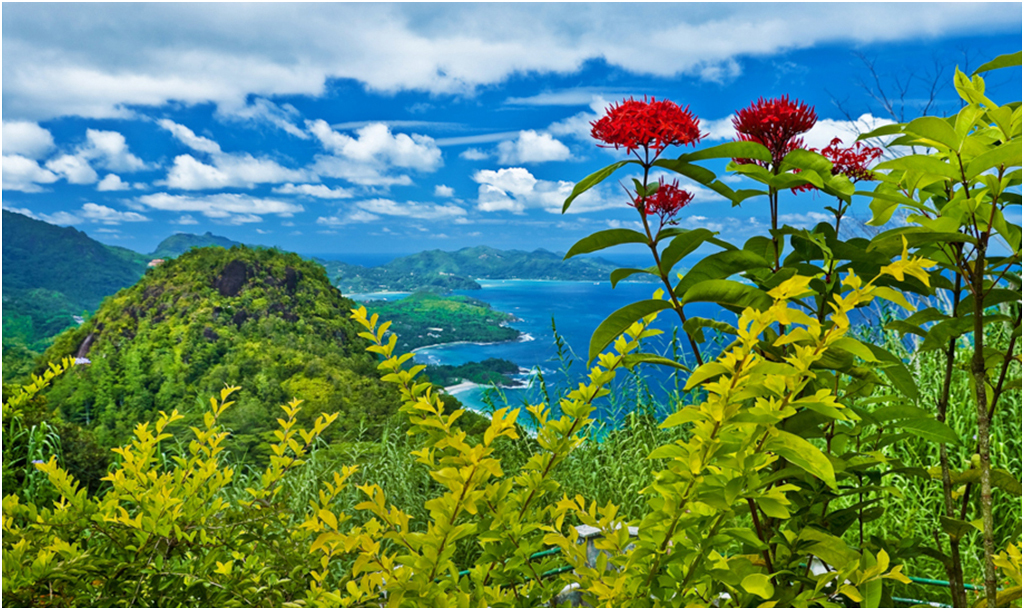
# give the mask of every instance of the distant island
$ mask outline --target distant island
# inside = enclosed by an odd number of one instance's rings
[[[565,261],[561,255],[540,248],[531,252],[516,250],[501,250],[485,246],[463,248],[453,252],[433,250],[395,259],[382,266],[366,267],[335,261],[314,259],[326,268],[333,284],[347,294],[353,294],[389,291],[410,292],[425,290],[444,294],[454,290],[472,290],[481,288],[475,279],[502,279],[581,281],[608,281],[610,273],[620,266],[601,258],[575,258]],[[630,279],[644,281],[648,276],[637,275]]]
[[[518,386],[523,384],[511,377],[520,372],[520,367],[515,363],[506,359],[488,358],[479,362],[469,362],[462,365],[428,365],[425,371],[425,376],[434,384],[447,387],[454,386],[467,381],[473,383],[483,385]]]
[[[397,348],[404,352],[431,345],[459,342],[474,342],[483,343],[513,341],[520,339],[520,332],[508,325],[517,319],[510,314],[494,310],[488,303],[464,296],[441,296],[427,292],[419,292],[397,301],[370,301],[365,304],[369,312],[380,314],[381,319],[393,322],[389,330],[398,336]]]

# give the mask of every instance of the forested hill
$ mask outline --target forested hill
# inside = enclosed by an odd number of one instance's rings
[[[581,281],[608,281],[610,275],[617,265],[601,258],[575,258],[565,261],[561,255],[540,248],[531,252],[516,250],[501,250],[485,246],[463,248],[453,252],[432,250],[396,259],[382,266],[369,268],[326,261],[319,261],[327,267],[333,282],[348,294],[389,290],[400,291],[432,290],[443,292],[453,289],[472,289],[480,287],[473,279],[515,279]],[[631,279],[643,279],[647,276],[635,276]]]
[[[101,447],[124,443],[136,422],[152,420],[158,411],[177,408],[186,415],[186,423],[203,413],[209,399],[227,384],[241,386],[236,405],[225,415],[224,423],[232,432],[230,448],[242,455],[256,456],[266,452],[267,435],[281,414],[279,406],[295,397],[303,400],[303,423],[321,412],[341,412],[340,420],[331,427],[327,440],[376,429],[400,401],[379,382],[375,356],[366,353],[355,323],[348,316],[353,303],[330,284],[323,269],[293,253],[237,247],[227,250],[212,248],[192,250],[151,270],[141,281],[109,298],[83,326],[64,332],[44,355],[44,362],[71,354],[91,361],[59,379],[48,393],[48,403],[60,406],[64,419],[94,430]]]
[[[3,339],[5,351],[15,344],[39,349],[39,340],[53,335],[75,323],[72,316],[96,309],[104,298],[136,282],[145,272],[147,258],[129,250],[104,245],[73,228],[56,226],[4,209],[2,213],[3,301]]]
[[[155,251],[151,254],[151,258],[175,258],[195,247],[219,246],[227,249],[242,244],[224,237],[214,235],[208,231],[202,235],[183,233],[178,233],[168,237],[159,243]]]

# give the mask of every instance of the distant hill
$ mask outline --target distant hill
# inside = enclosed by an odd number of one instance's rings
[[[179,409],[190,422],[201,415],[210,398],[227,384],[242,386],[235,405],[225,414],[223,422],[232,432],[230,448],[242,455],[264,454],[269,433],[282,411],[277,407],[295,397],[304,400],[301,421],[307,423],[320,412],[342,412],[340,420],[333,425],[327,440],[347,437],[378,427],[400,403],[393,391],[379,381],[376,356],[365,352],[366,341],[358,337],[359,328],[348,316],[353,303],[332,286],[322,268],[292,253],[237,247],[227,250],[208,248],[190,251],[149,271],[140,282],[109,297],[86,323],[59,336],[43,358],[56,361],[67,354],[92,360],[57,380],[48,392],[48,403],[58,405],[65,420],[94,430],[98,442],[105,447],[125,442],[136,422],[151,420],[159,410]]]
[[[70,227],[59,227],[4,209],[2,213],[3,301],[3,336],[4,350],[18,342],[34,350],[45,346],[45,339],[76,323],[72,316],[96,309],[105,297],[135,283],[145,273],[147,257],[123,248],[107,246]]]
[[[219,246],[228,249],[234,246],[245,245],[221,236],[217,236],[208,231],[203,235],[198,235],[186,233],[177,233],[163,240],[149,257],[154,259],[159,258],[167,259],[177,257],[195,247]]]
[[[383,291],[396,291],[411,292],[419,290],[445,292],[455,289],[475,289],[480,287],[473,279],[514,279],[580,281],[608,281],[610,273],[619,266],[602,258],[575,258],[565,261],[561,255],[542,249],[529,252],[518,250],[501,250],[485,246],[463,248],[454,252],[432,250],[396,259],[382,266],[370,268],[331,261],[319,261],[327,268],[333,283],[346,293],[361,293]],[[638,281],[645,276],[634,276]]]

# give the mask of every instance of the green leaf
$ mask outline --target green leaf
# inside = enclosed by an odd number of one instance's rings
[[[989,71],[1009,67],[1022,66],[1022,52],[1018,51],[1014,53],[1001,55],[977,68],[971,75],[978,74]]]
[[[884,125],[866,133],[864,133],[858,136],[857,141],[865,140],[871,138],[892,135],[902,133],[904,125],[902,124],[896,123],[894,124],[890,124]]]
[[[949,122],[941,118],[930,116],[925,116],[913,120],[906,127],[904,131],[918,136],[926,140],[925,144],[937,149],[941,146],[954,151],[959,151],[963,139],[959,136]]]
[[[944,532],[949,535],[952,539],[957,540],[961,539],[964,535],[972,531],[973,527],[969,522],[940,515],[940,523]]]
[[[958,317],[941,321],[932,326],[927,332],[920,348],[923,351],[946,349],[950,340],[956,338],[973,329],[973,317]]]
[[[704,340],[702,328],[712,328],[722,333],[736,335],[738,331],[735,327],[727,323],[711,319],[700,317],[689,317],[683,326],[683,330],[701,344]]]
[[[621,281],[626,278],[636,274],[649,274],[657,277],[657,275],[655,266],[648,269],[626,268],[615,269],[610,275],[610,280],[613,288]]]
[[[687,255],[691,253],[695,250],[709,238],[716,234],[707,229],[699,228],[676,236],[665,249],[661,252],[661,269],[664,274],[668,275],[673,267]]]
[[[878,360],[885,363],[881,368],[883,372],[897,390],[905,396],[913,400],[918,400],[919,392],[914,376],[902,360],[882,347],[868,343],[867,346]]]
[[[639,162],[634,160],[627,160],[614,163],[589,175],[575,185],[570,195],[566,200],[563,205],[562,213],[564,214],[569,208],[573,200],[591,188],[603,181],[617,170],[627,164],[639,164]]]
[[[771,306],[772,300],[762,290],[730,280],[707,280],[690,287],[680,298],[681,304],[697,302],[713,302],[733,310],[741,310],[748,307],[753,307],[762,311]]]
[[[646,353],[633,353],[623,357],[623,363],[627,368],[631,369],[637,364],[642,363],[655,364],[679,369],[685,371],[690,372],[690,368],[674,360],[659,355]]]
[[[972,179],[986,171],[1001,166],[1008,168],[1022,166],[1022,151],[1019,139],[1018,141],[999,146],[976,157],[968,163],[965,172],[968,179]]]
[[[600,231],[585,237],[572,246],[564,258],[564,261],[576,255],[588,253],[627,243],[633,243],[648,244],[648,239],[646,235],[637,231],[619,228]]]
[[[753,251],[746,249],[742,250],[733,250],[712,254],[703,258],[692,267],[675,286],[674,291],[679,297],[692,287],[704,281],[718,279],[725,279],[737,273],[761,268],[766,269],[770,268],[770,263],[763,257]]]
[[[672,302],[663,300],[645,300],[622,307],[611,314],[597,327],[592,336],[589,350],[588,363],[592,361],[634,322],[650,314],[667,309],[672,308]]]
[[[772,597],[774,593],[774,588],[768,575],[760,573],[753,573],[745,576],[741,582],[741,587],[746,591],[763,599],[768,599]]]
[[[732,161],[727,166],[727,171],[746,176],[765,184],[769,183],[773,176],[769,171],[760,165],[752,164],[742,164]]]
[[[821,178],[817,173],[809,171],[805,171],[796,174],[790,173],[785,173],[776,175],[771,178],[768,183],[770,187],[780,190],[788,189],[810,184],[820,189],[825,186]]]
[[[836,484],[834,470],[831,463],[822,451],[809,442],[798,436],[782,430],[776,429],[776,435],[765,444],[765,449],[776,453],[824,482],[830,487],[836,489]]]
[[[660,159],[654,162],[654,166],[665,168],[692,179],[702,184],[708,184],[712,182],[716,179],[716,175],[709,170],[700,166],[689,163],[685,161],[669,159]]]
[[[825,175],[830,175],[832,171],[832,163],[822,155],[812,151],[801,149],[794,149],[783,158],[781,168],[783,172],[796,168]]]
[[[923,155],[909,155],[880,163],[874,169],[881,170],[892,169],[908,171],[916,171],[939,176],[956,181],[960,179],[960,174],[952,165],[935,157]]]
[[[959,445],[961,441],[957,434],[944,423],[928,418],[930,419],[910,420],[904,420],[894,424],[906,431],[912,431],[914,435],[934,442],[946,443],[954,445]]]
[[[681,161],[690,162],[701,160],[727,158],[752,159],[768,162],[772,160],[771,155],[767,148],[761,144],[753,142],[739,141],[735,142],[728,142],[682,155],[677,159]]]

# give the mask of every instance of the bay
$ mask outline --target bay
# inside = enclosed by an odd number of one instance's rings
[[[489,303],[494,309],[512,314],[519,319],[510,325],[522,333],[519,341],[487,344],[461,343],[425,347],[417,350],[415,358],[418,363],[457,365],[489,358],[502,358],[518,363],[523,374],[519,377],[528,387],[495,389],[480,386],[464,387],[452,392],[469,408],[482,412],[508,405],[514,407],[545,402],[537,372],[542,375],[553,401],[587,377],[586,359],[592,333],[609,314],[630,303],[651,298],[658,285],[650,283],[620,283],[614,290],[609,282],[518,280],[477,280],[483,289],[457,292]],[[641,365],[637,377],[623,371],[618,374],[610,397],[601,398],[596,404],[595,418],[612,425],[638,406],[658,414],[675,408],[667,403],[677,386],[685,379],[685,372],[677,379],[667,367]],[[644,351],[672,356],[672,330],[681,323],[673,311],[665,311],[660,316],[653,327],[663,331],[663,335],[646,340]],[[729,320],[733,315],[714,304],[699,303],[687,306],[687,315]],[[358,300],[402,298],[402,294],[380,294],[350,295]],[[678,342],[676,357],[692,364],[692,354]],[[561,360],[555,337],[555,330],[564,342]]]

